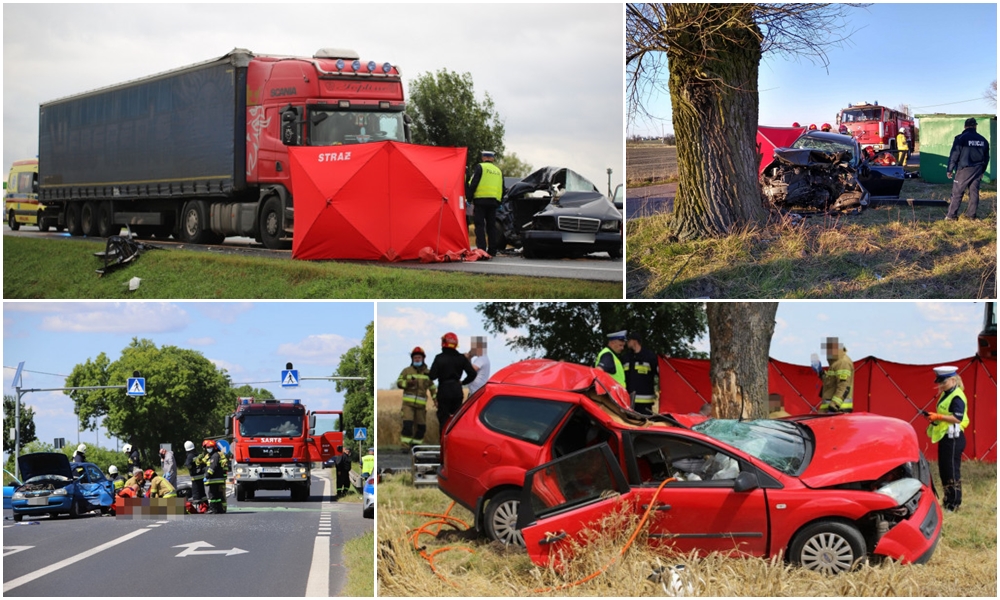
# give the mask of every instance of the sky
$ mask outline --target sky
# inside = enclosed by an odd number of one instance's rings
[[[318,49],[331,47],[356,49],[363,61],[390,62],[401,67],[407,94],[413,78],[444,69],[472,75],[478,102],[488,93],[505,125],[505,148],[536,169],[546,166],[571,167],[604,190],[612,167],[612,188],[622,182],[624,13],[622,4],[551,5],[525,4],[331,4],[111,4],[4,4],[3,13],[4,117],[3,174],[13,161],[37,156],[38,104],[219,57],[239,46],[261,54],[311,56]]]
[[[770,354],[773,358],[794,364],[809,365],[811,353],[823,354],[819,345],[827,336],[838,337],[855,361],[870,355],[906,364],[940,364],[974,355],[977,349],[977,337],[983,326],[984,302],[822,302],[798,301],[779,303]],[[513,351],[504,344],[516,331],[504,336],[487,335],[474,302],[379,302],[377,306],[376,333],[377,386],[381,389],[393,388],[399,372],[409,363],[409,351],[418,344],[427,352],[429,361],[440,351],[440,336],[450,331],[459,335],[461,352],[468,351],[470,335],[486,335],[493,373],[509,364],[529,357],[526,353]],[[708,352],[710,347],[707,333],[693,344],[697,350]]]
[[[997,3],[977,4],[922,3],[918,4],[876,3],[865,8],[849,9],[845,32],[854,31],[843,47],[829,49],[829,70],[804,58],[788,58],[773,54],[764,56],[759,69],[759,125],[791,126],[793,121],[803,124],[835,123],[836,113],[848,105],[868,101],[892,108],[908,103],[913,114],[996,114],[996,106],[982,97],[997,76]],[[662,120],[638,120],[628,126],[628,134],[647,136],[673,132],[669,94],[663,93],[646,98],[649,111]]]
[[[111,361],[117,360],[134,337],[150,339],[159,347],[170,345],[198,351],[219,368],[225,368],[234,384],[250,383],[252,387],[267,389],[278,399],[299,399],[312,410],[341,410],[344,396],[336,391],[333,381],[300,381],[300,388],[281,388],[281,370],[291,361],[302,378],[331,376],[345,351],[361,343],[367,326],[375,316],[372,302],[248,302],[244,303],[200,302],[155,303],[151,302],[3,302],[3,394],[16,395],[11,385],[18,362],[25,362],[21,389],[61,388],[75,366],[104,352]],[[23,395],[23,402],[35,410],[36,436],[48,444],[60,436],[69,444],[77,444],[77,424],[72,401],[62,392],[34,392]],[[83,443],[115,448],[116,441],[107,439],[103,428],[99,437],[96,431],[81,431],[79,438]]]

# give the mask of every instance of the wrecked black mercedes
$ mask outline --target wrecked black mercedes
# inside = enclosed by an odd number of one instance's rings
[[[502,237],[500,247],[510,245],[522,249],[522,255],[527,258],[554,256],[579,256],[599,252],[607,252],[611,258],[619,258],[622,253],[622,214],[606,196],[601,193],[593,183],[568,168],[545,167],[516,182],[505,180],[507,189],[497,214],[498,226]]]
[[[762,196],[766,204],[781,211],[810,212],[860,212],[875,198],[898,198],[904,179],[903,168],[898,166],[876,166],[863,159],[859,144],[849,136],[827,132],[812,131],[802,135],[788,148],[777,148],[774,153],[774,160],[764,169],[760,179]]]

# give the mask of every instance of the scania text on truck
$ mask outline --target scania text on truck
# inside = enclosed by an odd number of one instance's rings
[[[912,142],[914,118],[899,111],[875,104],[864,103],[850,104],[839,112],[836,121],[838,125],[846,126],[848,134],[857,140],[862,149],[871,147],[876,152],[887,149],[895,149],[895,137],[901,127],[905,127],[909,132],[908,139]]]
[[[311,463],[324,461],[343,452],[343,426],[342,411],[309,411],[297,400],[284,401],[268,400],[254,402],[253,398],[240,398],[236,411],[226,419],[227,437],[232,432],[232,445],[233,459],[232,473],[237,501],[253,499],[257,490],[290,490],[292,500],[308,500],[310,492]],[[317,433],[317,415],[332,415],[335,422],[331,431]]]
[[[126,223],[139,237],[174,237],[187,243],[216,243],[228,236],[250,236],[271,249],[289,245],[294,225],[293,179],[290,175],[287,146],[300,145],[336,147],[381,140],[409,141],[409,119],[404,115],[403,88],[399,68],[388,63],[362,62],[354,50],[320,49],[311,58],[254,54],[246,49],[235,49],[220,58],[42,104],[39,117],[40,200],[44,206],[43,223],[66,227],[72,235],[108,237]]]

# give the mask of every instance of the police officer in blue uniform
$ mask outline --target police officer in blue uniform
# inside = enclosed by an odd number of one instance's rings
[[[959,208],[966,188],[969,192],[969,203],[965,213],[966,218],[975,219],[978,206],[980,182],[990,160],[989,142],[976,132],[977,120],[971,117],[966,120],[963,133],[955,137],[949,158],[947,173],[949,179],[954,178],[952,193],[946,220],[957,220]]]
[[[656,384],[656,379],[658,375],[658,359],[656,354],[647,348],[642,347],[642,336],[635,332],[630,332],[627,337],[627,345],[630,351],[622,361],[626,380],[626,388],[632,398],[634,410],[640,413],[651,415],[657,397]]]
[[[495,256],[498,251],[504,249],[499,247],[496,214],[501,202],[504,191],[503,176],[501,170],[494,163],[495,153],[491,151],[481,151],[482,162],[474,167],[469,181],[467,185],[467,198],[471,198],[473,205],[473,216],[477,248],[488,252],[491,256]]]

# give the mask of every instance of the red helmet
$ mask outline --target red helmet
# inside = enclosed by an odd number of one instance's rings
[[[815,124],[810,124],[808,128],[809,131],[817,130],[817,128]]]
[[[451,332],[447,332],[449,333],[444,334],[441,339],[442,343],[442,348],[457,348],[459,342],[457,335]]]
[[[832,128],[830,124],[828,123],[824,123],[821,127],[822,130],[825,131],[830,131]]]
[[[793,122],[792,127],[800,127],[800,124],[797,122]]]
[[[421,347],[417,346],[418,347],[414,347],[410,354],[411,358],[416,355],[420,355],[426,358],[426,354]]]
[[[203,448],[207,449],[216,447],[216,442],[213,440],[204,440],[202,444]]]
[[[144,478],[147,480],[152,480],[155,475],[155,471],[151,469],[147,469],[144,473]]]

